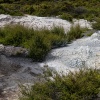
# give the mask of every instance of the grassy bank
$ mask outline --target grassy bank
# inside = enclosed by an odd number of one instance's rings
[[[78,72],[73,73],[69,73],[69,74],[65,76],[66,75],[61,76],[57,74],[53,78],[54,80],[53,81],[49,79],[46,79],[48,80],[44,82],[44,81],[37,83],[34,84],[31,88],[32,89],[25,88],[27,87],[22,87],[21,90],[22,95],[20,99],[18,100],[94,100],[94,98],[96,98],[98,93],[100,92],[100,71],[99,71],[95,69],[84,69],[86,70],[81,70]]]
[[[40,16],[54,16],[61,15],[60,17],[64,19],[72,21],[72,18],[82,18],[87,19],[92,21],[93,20],[97,17],[99,18],[100,16],[100,0],[87,0],[89,1],[85,0],[0,0],[0,13],[2,13],[14,15],[19,15],[28,14]]]

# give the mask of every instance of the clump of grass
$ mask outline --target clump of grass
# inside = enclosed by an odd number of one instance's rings
[[[89,32],[91,33],[87,34],[87,36],[91,36],[93,33],[94,32]]]
[[[100,30],[100,18],[97,18],[96,21],[97,22],[92,24],[93,29]]]
[[[82,37],[84,32],[88,29],[84,28],[81,28],[80,25],[75,25],[77,26],[73,26],[69,29],[71,30],[67,33],[67,41],[70,42],[74,40]]]
[[[73,19],[73,18],[70,14],[64,13],[60,16],[60,18],[65,20],[72,21]]]
[[[59,27],[58,25],[58,27],[54,26],[52,30],[51,28],[51,32],[58,35],[62,35],[63,34],[64,36],[64,31],[63,27]]]
[[[73,27],[71,27],[71,29],[67,34],[67,36],[65,33],[63,28],[59,27],[54,27],[54,28],[50,30],[44,29],[38,30],[30,29],[26,27],[19,25],[9,25],[5,26],[6,27],[0,29],[0,43],[5,44],[3,45],[8,45],[21,46],[25,48],[29,49],[29,57],[30,57],[35,61],[43,61],[48,53],[52,48],[56,48],[59,47],[64,46],[68,43],[66,42],[71,42],[72,40],[82,37],[82,33],[84,32],[84,29],[79,26],[80,25]]]
[[[51,49],[52,43],[51,45],[52,38],[48,38],[47,34],[45,32],[44,34],[42,30],[41,32],[39,32],[35,33],[35,34],[30,41],[30,47],[29,45],[30,52],[29,57],[33,58],[34,61],[43,61],[48,53]]]
[[[54,77],[53,75],[53,80],[47,79],[44,83],[44,81],[42,82],[36,83],[30,88],[32,89],[27,89],[27,88],[23,86],[21,89],[22,96],[21,96],[19,100],[92,100],[92,99],[97,97],[97,95],[100,91],[100,72],[98,70],[94,69],[86,69],[88,70],[84,69],[86,70],[80,70],[79,72],[71,73],[67,74],[69,75],[63,75],[61,76],[57,74]]]
[[[48,30],[44,29],[37,31],[35,31],[34,35],[30,41],[29,40],[30,44],[29,42],[30,46],[29,45],[30,50],[30,55],[29,55],[32,59],[33,57],[33,60],[39,61],[43,61],[44,58],[45,60],[45,58],[48,53],[52,48],[59,47],[66,44],[66,39],[64,31],[64,29],[59,27],[55,27],[51,30]]]
[[[33,34],[34,34],[34,30],[30,29],[27,28],[20,25],[9,25],[5,26],[2,30],[2,31],[4,35],[4,44],[8,45],[21,46],[22,46],[22,45],[26,40],[30,39]]]
[[[55,47],[59,47],[66,43],[65,32],[64,34],[64,29],[59,27],[55,27],[51,30],[41,29],[43,30],[38,30],[30,29],[26,27],[19,25],[9,25],[5,26],[6,27],[0,29],[0,43],[2,43],[6,45],[8,45],[21,46],[26,48],[29,49],[29,57],[30,57],[35,61],[43,61],[47,54],[51,49]]]

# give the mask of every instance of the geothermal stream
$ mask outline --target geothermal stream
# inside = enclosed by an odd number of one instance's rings
[[[40,78],[39,78],[43,73],[45,68],[44,65],[48,66],[50,68],[59,72],[60,73],[61,72],[66,73],[71,70],[72,71],[78,70],[79,68],[86,67],[90,67],[99,69],[100,61],[100,31],[96,31],[91,37],[84,37],[75,41],[72,42],[74,43],[69,44],[65,47],[54,49],[48,54],[45,61],[41,63],[32,62],[32,60],[28,58],[22,57],[13,57],[9,55],[13,55],[17,52],[14,51],[20,51],[25,55],[27,55],[27,51],[23,48],[10,46],[3,46],[1,43],[0,48],[0,100],[18,100],[17,93],[16,93],[18,89],[18,84],[30,84],[40,80]],[[20,17],[22,16],[17,16],[13,17],[9,15],[2,15],[4,14],[0,15],[0,27],[4,27],[7,24],[19,24],[36,29],[46,28],[50,29],[55,26],[59,26],[64,28],[65,32],[67,32],[70,28],[72,24],[69,22],[65,20],[63,20],[59,18],[45,17],[40,17],[27,15]],[[74,20],[74,25],[78,24],[79,23],[81,27],[88,27],[86,28],[92,29],[91,27],[91,23],[85,20],[81,19],[82,20]]]

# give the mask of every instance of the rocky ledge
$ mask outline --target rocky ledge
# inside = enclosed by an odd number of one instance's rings
[[[27,27],[32,28],[37,30],[38,29],[45,28],[50,29],[54,27],[54,26],[63,27],[65,31],[66,32],[70,30],[71,25],[75,25],[78,24],[82,27],[86,27],[90,29],[92,29],[91,24],[89,21],[82,19],[79,20],[73,19],[73,24],[66,20],[63,20],[57,17],[40,17],[28,15],[20,16],[13,16],[1,14],[0,17],[0,27],[3,27],[8,24],[18,24],[23,25]]]

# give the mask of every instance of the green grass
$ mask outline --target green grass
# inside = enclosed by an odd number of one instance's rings
[[[3,28],[0,28],[0,43],[6,45],[20,46],[28,49],[29,51],[29,58],[30,56],[33,60],[34,61],[43,61],[48,53],[52,48],[55,48],[64,46],[69,42],[73,41],[74,39],[81,38],[82,36],[82,34],[85,30],[79,26],[79,25],[75,27],[71,27],[71,30],[67,33],[69,34],[65,34],[64,29],[61,27],[55,27],[54,25],[54,28],[50,30],[44,29],[38,30],[30,29],[26,27],[19,25],[8,25]]]
[[[59,27],[55,27],[51,30],[42,29],[40,30],[29,29],[29,28],[19,25],[9,25],[5,26],[6,27],[0,29],[0,43],[4,44],[5,45],[10,45],[19,46],[29,49],[29,57],[30,57],[35,61],[43,61],[45,58],[48,52],[53,48],[63,46],[61,45],[66,44],[66,36],[64,32],[64,29]]]
[[[56,16],[61,15],[61,18],[68,20],[72,20],[72,18],[82,18],[87,19],[91,21],[95,20],[95,17],[100,17],[100,0],[87,0],[89,1],[85,0],[16,0],[18,1],[14,0],[0,0],[0,13],[15,15],[21,15],[28,14],[40,16]]]
[[[54,80],[53,81],[48,78],[47,77],[46,81],[41,81],[43,82],[36,83],[29,89],[23,86],[21,88],[21,93],[22,95],[19,100],[92,100],[92,99],[97,97],[97,95],[100,91],[100,71],[99,71],[95,69],[83,69],[85,70],[81,70],[78,72],[73,73],[71,72],[67,75],[63,75],[61,76],[56,73],[55,77],[54,75],[53,78]]]
[[[100,18],[97,18],[95,23],[92,24],[93,29],[100,30]]]
[[[87,28],[82,28],[78,25],[74,26],[73,25],[70,29],[70,30],[67,34],[67,41],[70,42],[74,40],[82,37],[84,32],[88,30]]]
[[[91,33],[87,34],[87,36],[91,36],[93,33],[94,32],[89,32]]]
[[[62,19],[67,20],[72,22],[73,18],[71,15],[71,14],[64,13],[59,17]]]

